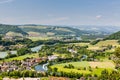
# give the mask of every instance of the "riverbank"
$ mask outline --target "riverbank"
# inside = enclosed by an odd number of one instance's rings
[[[43,64],[43,69],[47,71],[48,70],[47,65],[50,63],[45,63],[47,64]]]

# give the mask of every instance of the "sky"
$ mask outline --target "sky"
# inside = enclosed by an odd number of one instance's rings
[[[0,23],[7,24],[35,24],[52,25],[109,25],[120,26],[120,0],[0,0]]]

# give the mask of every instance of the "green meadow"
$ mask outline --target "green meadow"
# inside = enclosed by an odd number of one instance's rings
[[[78,46],[88,46],[88,49],[91,50],[98,50],[102,49],[102,47],[110,45],[118,47],[120,46],[118,42],[118,40],[104,40],[106,41],[101,41],[94,45],[92,45],[89,43],[70,43]],[[113,52],[115,50],[113,49],[109,50],[106,51],[108,52]]]
[[[115,69],[115,67],[114,63],[110,61],[108,62],[91,62],[84,61],[80,62],[72,62],[66,63],[56,64],[50,67],[53,68],[58,68],[58,71],[64,71],[70,73],[70,72],[81,73],[86,74],[90,74],[94,75],[95,74],[100,75],[103,70],[106,69],[111,72],[111,71]],[[73,69],[65,68],[63,67],[66,65],[68,65],[71,64],[75,67]],[[89,69],[91,66],[91,72]]]

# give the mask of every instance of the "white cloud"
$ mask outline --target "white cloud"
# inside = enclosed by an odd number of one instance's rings
[[[98,19],[102,18],[102,15],[98,15],[97,14],[96,19]]]
[[[15,0],[0,0],[0,4],[7,3],[14,1]]]

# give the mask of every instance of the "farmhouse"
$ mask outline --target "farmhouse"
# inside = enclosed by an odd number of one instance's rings
[[[54,60],[58,58],[58,56],[54,55],[50,56],[48,56],[48,60],[50,61]]]
[[[68,49],[69,52],[73,53],[77,53],[78,52],[72,49]]]

